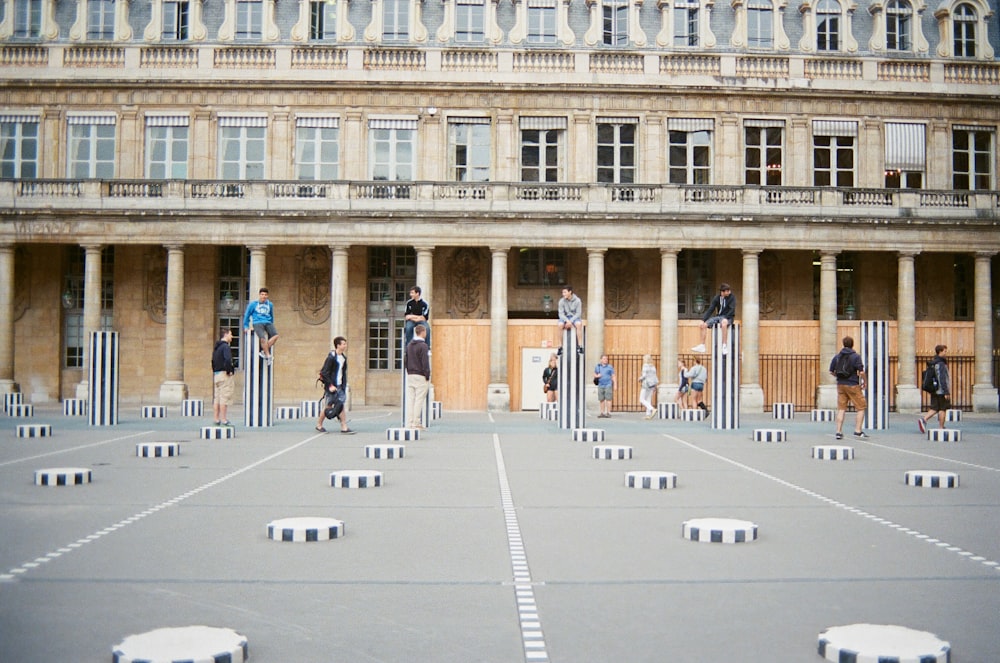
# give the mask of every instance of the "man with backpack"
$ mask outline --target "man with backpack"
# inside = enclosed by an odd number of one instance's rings
[[[345,404],[347,396],[347,358],[346,354],[347,342],[346,338],[339,336],[334,339],[334,350],[329,353],[319,373],[319,380],[323,386],[325,398],[324,407],[321,411],[315,428],[317,432],[323,433],[327,432],[323,425],[325,419],[339,418],[342,434],[355,434],[347,425]]]
[[[950,374],[944,355],[947,350],[947,346],[939,344],[935,348],[936,357],[927,363],[927,367],[923,375],[922,390],[930,393],[930,404],[928,413],[924,416],[918,417],[918,427],[921,433],[926,433],[926,423],[937,413],[940,430],[945,428],[946,413],[950,406]]]
[[[836,429],[835,438],[839,440],[843,439],[842,429],[848,405],[852,404],[856,410],[856,422],[854,430],[854,438],[863,440],[870,438],[862,429],[864,421],[867,402],[863,392],[865,384],[865,374],[863,362],[859,354],[853,350],[854,341],[852,337],[848,336],[842,339],[842,349],[832,360],[829,367],[830,373],[835,376],[837,383],[838,402],[836,420]]]

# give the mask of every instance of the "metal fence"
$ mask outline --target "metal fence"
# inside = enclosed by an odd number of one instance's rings
[[[816,355],[772,355],[760,356],[760,379],[765,398],[764,411],[768,413],[775,402],[793,403],[796,411],[808,411],[816,407],[816,391],[822,377],[826,375],[830,358],[822,358]],[[609,361],[615,368],[618,384],[612,403],[613,410],[620,412],[639,412],[644,410],[638,401],[640,390],[639,380],[642,370],[642,355],[630,354],[609,354]],[[972,391],[975,380],[975,362],[973,356],[949,356],[947,359],[952,382],[951,399],[953,409],[972,411]],[[661,383],[675,383],[677,378],[675,366],[666,370],[660,365],[659,356],[654,354],[653,361],[656,366]],[[919,390],[921,376],[927,362],[933,356],[917,356],[915,360],[916,386]],[[897,385],[898,357],[889,357],[889,385]],[[993,384],[1000,382],[1000,352],[995,352],[993,358]],[[889,411],[896,411],[895,388],[889,394]],[[921,392],[921,408],[926,412],[930,398],[929,394]],[[711,355],[699,355],[711,375]],[[693,363],[694,355],[684,354],[678,356],[689,366]],[[705,402],[709,405],[711,388],[705,388]]]

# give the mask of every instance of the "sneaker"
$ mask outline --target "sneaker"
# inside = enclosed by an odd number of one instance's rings
[[[645,415],[645,420],[650,420],[653,418],[654,414],[653,413],[649,413]]]
[[[842,440],[843,438],[843,434],[839,432],[837,432],[834,437],[838,440]]]
[[[727,344],[723,344],[721,350],[723,355],[727,355],[728,353],[728,348]]]
[[[267,365],[269,366],[273,364],[273,355],[268,355],[266,358]]]
[[[926,432],[926,427],[924,419],[922,417],[918,417],[917,422],[918,428],[920,432],[920,433],[925,434]]]
[[[856,431],[853,436],[857,439],[870,439],[870,436],[868,435],[863,431]]]
[[[227,420],[220,422],[220,424],[218,425],[232,427],[235,425],[233,423],[228,420]]]
[[[325,433],[327,432],[325,428],[318,426],[314,428],[316,429],[315,430],[320,433]]]
[[[214,421],[213,425],[215,426],[219,426],[220,424],[220,422],[218,421]]]
[[[349,428],[345,429],[340,430],[341,434],[352,435],[356,432]]]
[[[704,344],[699,344],[691,348],[691,351],[697,353],[704,353],[706,352],[706,348]]]
[[[562,356],[563,352],[563,348],[560,346],[557,351],[557,356]]]
[[[578,346],[577,349],[577,354],[582,355],[584,355],[584,349],[582,346]]]

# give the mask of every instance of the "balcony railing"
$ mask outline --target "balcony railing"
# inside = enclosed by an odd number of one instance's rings
[[[972,222],[994,226],[1000,225],[1000,191],[965,191],[753,186],[489,182],[286,181],[162,180],[37,180],[0,180],[0,206],[22,211],[62,209],[85,211],[132,211],[142,207],[144,199],[155,210],[191,211],[232,209],[229,200],[241,199],[240,211],[258,210],[278,215],[282,210],[336,212],[349,212],[355,209],[421,212],[460,210],[466,213],[507,211],[515,213],[640,214],[670,213],[747,220],[787,220],[795,216],[809,219],[868,218],[882,222]]]

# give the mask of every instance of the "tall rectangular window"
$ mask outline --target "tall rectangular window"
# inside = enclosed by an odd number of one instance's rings
[[[563,139],[567,126],[566,117],[522,117],[520,121],[521,137],[521,182],[561,182],[561,152]]]
[[[521,248],[518,252],[518,263],[517,270],[519,286],[547,286],[564,285],[567,281],[566,277],[568,260],[566,249],[547,249]]]
[[[491,127],[489,118],[449,118],[449,136],[451,164],[454,182],[490,182],[491,142]]]
[[[334,41],[336,38],[336,26],[337,8],[336,1],[332,2],[325,0],[312,0],[310,3],[310,28],[309,37],[310,41]]]
[[[995,130],[987,127],[956,125],[953,130],[952,164],[953,178],[953,188],[957,190],[991,190],[993,183],[993,170],[992,165],[994,158]]]
[[[761,120],[749,119],[744,122],[745,159],[744,168],[746,185],[780,186],[783,182],[784,122],[780,120]]]
[[[263,0],[237,0],[236,7],[235,39],[239,41],[258,41],[262,40],[263,18]]]
[[[953,45],[954,55],[958,57],[976,57],[976,27],[978,20],[976,10],[969,3],[963,3],[955,7],[952,24],[953,30]]]
[[[401,335],[403,327],[403,316],[409,290],[416,282],[416,251],[411,247],[370,247],[368,253],[368,370],[399,370],[402,365]]]
[[[924,124],[887,122],[885,126],[885,188],[919,189],[923,188],[926,145]]]
[[[484,0],[456,0],[456,27],[455,38],[458,43],[482,43],[485,39],[485,17]]]
[[[219,246],[219,272],[217,306],[217,326],[216,333],[223,328],[233,329],[233,340],[230,344],[235,368],[240,366],[242,331],[242,317],[249,300],[249,252],[244,246]]]
[[[631,184],[636,181],[636,132],[639,118],[598,118],[597,120],[597,182],[602,183]]]
[[[190,4],[187,0],[165,0],[163,4],[163,24],[161,36],[163,41],[167,42],[174,41],[187,41],[189,36]]]
[[[715,282],[713,275],[712,262],[713,253],[709,251],[684,249],[677,255],[678,289],[677,297],[678,309],[678,317],[682,319],[701,318],[712,298]]]
[[[219,178],[229,180],[260,180],[265,178],[266,139],[266,117],[219,117]]]
[[[338,178],[339,153],[339,119],[334,117],[301,117],[296,119],[296,175],[298,180],[334,180]]]
[[[84,337],[83,318],[85,275],[85,250],[79,246],[70,246],[66,270],[64,274],[65,286],[62,295],[64,308],[63,315],[63,367],[68,368],[83,368],[84,345],[87,341]],[[112,331],[114,300],[113,275],[114,271],[114,246],[108,246],[101,251],[101,309],[99,331]]]
[[[102,41],[109,41],[114,39],[115,6],[115,0],[88,0],[87,7],[88,16],[87,29],[87,40]]]
[[[888,0],[885,7],[886,17],[886,46],[889,51],[908,51],[911,47],[911,26],[912,8],[908,0]]]
[[[187,179],[188,171],[189,141],[189,118],[185,116],[146,116],[146,178],[155,180],[172,179]]]
[[[0,179],[33,179],[38,177],[39,159],[39,117],[35,116],[9,114],[11,115],[0,115]]]
[[[674,37],[673,46],[699,46],[699,29],[698,22],[699,2],[695,0],[678,0],[674,5],[673,16]]]
[[[773,48],[773,27],[774,11],[770,0],[749,0],[747,5],[748,35],[748,47],[753,48],[768,49]]]
[[[527,0],[528,4],[527,9],[528,26],[527,37],[527,44],[554,44],[556,40],[556,9],[555,0]]]
[[[386,41],[405,41],[409,39],[409,24],[410,0],[383,0],[383,39]]]
[[[817,46],[817,51],[836,51],[840,49],[839,30],[841,11],[839,3],[835,0],[819,0],[816,6]]]
[[[13,4],[14,17],[13,36],[18,39],[38,39],[41,35],[42,7],[42,0],[16,0]]]
[[[628,0],[603,0],[602,6],[603,10],[603,44],[613,46],[624,46],[628,44]]]
[[[67,177],[77,179],[112,179],[115,173],[116,123],[115,116],[69,116],[68,121],[68,134]]]
[[[668,176],[670,184],[710,184],[712,164],[712,136],[715,122],[711,119],[694,119],[672,118],[668,120],[669,140],[668,164],[669,172]]]
[[[836,187],[853,187],[855,182],[857,126],[856,121],[813,120],[813,186]]]
[[[417,124],[417,119],[370,119],[369,124],[369,149],[370,179],[380,181],[413,181],[415,174],[415,147]]]

